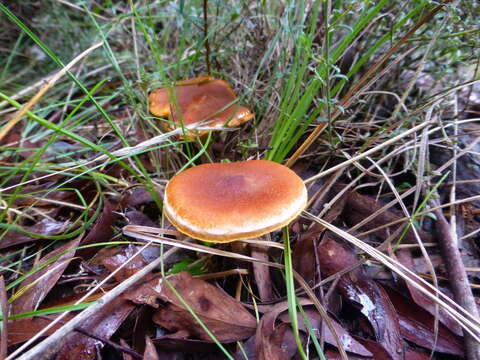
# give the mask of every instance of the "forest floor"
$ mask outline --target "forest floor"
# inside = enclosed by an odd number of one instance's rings
[[[408,359],[480,359],[479,277],[480,265],[480,51],[479,5],[469,1],[262,1],[232,0],[124,1],[30,1],[0,3],[0,358],[7,359]],[[164,215],[164,191],[169,180],[185,170],[206,163],[233,163],[258,158],[283,164],[301,177],[309,193],[306,209],[288,225],[256,238],[225,243],[199,242],[177,230]],[[228,101],[219,107],[217,95],[187,93],[213,83],[226,85]],[[164,113],[155,111],[150,95],[157,88],[167,98]],[[227,115],[216,131],[197,132],[212,127],[212,117]],[[222,126],[240,114],[251,119],[234,127]]]

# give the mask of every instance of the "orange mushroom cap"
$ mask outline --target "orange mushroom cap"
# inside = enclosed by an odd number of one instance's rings
[[[169,220],[177,229],[193,238],[214,242],[225,242],[258,237],[288,224],[301,213],[307,203],[307,191],[302,179],[286,166],[268,160],[254,160],[231,163],[217,163],[200,165],[189,169],[173,177],[166,186],[164,201],[164,212]]]
[[[253,114],[248,108],[241,106],[236,103],[236,96],[232,88],[226,81],[216,79],[206,75],[178,82],[175,87],[169,88],[162,88],[152,91],[149,96],[149,110],[153,115],[161,117],[168,117],[170,121],[175,124],[167,126],[171,129],[180,126],[180,119],[185,126],[201,121],[210,121],[206,126],[221,128],[225,126],[230,127],[236,127],[245,122],[253,118]],[[207,133],[207,131],[188,131],[186,137],[198,136]]]

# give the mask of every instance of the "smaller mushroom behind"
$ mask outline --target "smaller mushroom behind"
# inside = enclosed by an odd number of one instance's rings
[[[253,118],[254,114],[247,108],[238,104],[236,96],[232,88],[226,81],[217,79],[207,75],[177,82],[176,86],[169,88],[162,88],[152,91],[149,96],[149,110],[153,115],[166,118],[170,121],[166,127],[170,130],[180,127],[181,123],[185,126],[202,121],[209,121],[207,126],[216,128],[231,127],[236,127]],[[198,131],[190,130],[180,137],[187,138],[204,135],[207,131]]]
[[[230,163],[219,163],[205,164],[190,168],[173,177],[166,186],[164,201],[164,213],[177,230],[196,239],[213,242],[229,242],[237,240],[255,238],[287,225],[300,214],[307,204],[307,191],[302,179],[286,166],[268,160],[253,160]]]

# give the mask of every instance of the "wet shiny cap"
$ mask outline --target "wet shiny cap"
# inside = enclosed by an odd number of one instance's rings
[[[245,122],[253,118],[253,113],[247,108],[238,104],[236,96],[232,88],[226,81],[217,79],[207,75],[177,82],[175,87],[169,88],[162,88],[152,91],[149,96],[149,110],[153,115],[161,117],[168,118],[171,122],[166,126],[170,131],[180,126],[181,122],[185,126],[202,121],[209,121],[206,126],[219,128],[226,127],[236,127]],[[205,134],[208,131],[201,131],[190,130],[182,137],[188,138]]]
[[[307,191],[302,179],[286,166],[268,160],[255,160],[230,163],[217,163],[200,165],[186,170],[172,178],[165,188],[164,213],[172,224],[180,231],[193,238],[213,242],[227,242],[258,237],[288,224],[300,214],[307,204]]]

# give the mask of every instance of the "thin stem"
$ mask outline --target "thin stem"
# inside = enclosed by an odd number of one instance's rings
[[[205,46],[206,54],[206,63],[207,71],[208,75],[211,75],[210,56],[210,48],[208,36],[208,0],[203,0],[203,9],[204,29]]]

